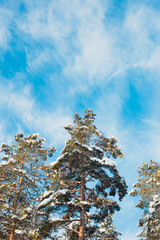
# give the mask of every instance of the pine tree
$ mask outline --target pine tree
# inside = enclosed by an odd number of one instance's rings
[[[125,180],[120,176],[115,163],[111,158],[124,157],[121,151],[116,145],[117,141],[115,138],[107,138],[100,132],[98,132],[96,126],[93,124],[95,117],[92,110],[86,110],[83,118],[79,117],[79,115],[75,113],[73,124],[65,127],[71,137],[66,143],[61,155],[57,160],[50,165],[52,169],[52,174],[50,175],[53,184],[50,185],[50,191],[45,193],[39,205],[39,209],[44,209],[49,207],[51,212],[54,213],[54,219],[50,216],[50,220],[57,229],[66,229],[66,232],[68,239],[78,239],[80,240],[87,239],[88,236],[92,236],[100,228],[100,224],[111,214],[113,214],[115,210],[121,210],[117,202],[113,200],[114,196],[118,195],[121,201],[127,192],[127,188]]]
[[[38,211],[36,206],[40,193],[44,191],[49,182],[45,173],[45,168],[44,161],[47,160],[47,155],[51,157],[55,151],[54,147],[50,149],[43,147],[44,139],[38,139],[38,134],[34,134],[24,137],[22,132],[15,136],[15,143],[10,146],[6,144],[1,144],[1,151],[3,154],[2,160],[0,163],[0,233],[1,239],[19,240],[21,239],[25,240],[32,239],[42,239],[38,237],[38,224],[47,217],[47,213],[45,213]]]
[[[139,221],[138,227],[143,227],[142,231],[140,232],[139,236],[141,240],[156,240],[160,239],[160,164],[157,162],[151,160],[149,164],[143,163],[141,167],[138,167],[138,172],[139,174],[137,183],[133,185],[135,189],[134,189],[128,194],[131,196],[136,196],[140,197],[139,204],[135,207],[137,207],[143,210],[142,218]]]
[[[149,205],[149,209],[148,213],[145,217],[144,219],[145,223],[143,232],[140,234],[143,236],[145,235],[147,240],[148,239],[159,240],[160,238],[160,195],[155,195],[153,196],[153,200]]]

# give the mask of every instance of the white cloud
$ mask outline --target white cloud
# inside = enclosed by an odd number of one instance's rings
[[[73,56],[74,60],[67,65],[65,71],[69,73],[71,72],[76,75],[77,74],[81,76],[86,75],[90,82],[94,81],[94,78],[101,80],[115,70],[115,61],[114,57],[116,53],[113,51],[114,39],[110,31],[106,31],[105,26],[103,22],[105,18],[105,13],[107,9],[107,6],[103,5],[98,1],[87,1],[85,5],[82,4],[82,1],[79,1],[79,8],[75,9],[76,14],[77,18],[77,27],[76,25],[77,37],[76,35],[77,42],[76,46],[78,50],[76,54]]]
[[[146,133],[146,137],[148,140],[148,146],[146,146],[146,150],[144,151],[150,155],[150,159],[151,159],[158,162],[159,161],[160,151],[160,123],[158,118],[157,117],[155,111],[154,114],[154,118],[146,119],[143,120],[147,127],[148,131]]]
[[[34,51],[31,50],[33,49],[26,49],[26,56],[28,64],[28,66],[27,70],[32,72],[38,72],[42,70],[44,66],[48,65],[49,63],[50,65],[53,60],[50,52],[49,49],[43,50],[43,51],[39,49]]]
[[[137,239],[136,235],[140,232],[131,231],[128,231],[122,236],[122,240],[137,240]]]
[[[23,1],[27,11],[25,14],[17,12],[16,8],[7,8],[1,5],[0,8],[0,19],[1,23],[0,30],[0,46],[4,49],[8,48],[11,37],[11,29],[14,29],[19,36],[27,43],[26,48],[28,68],[31,71],[38,71],[45,65],[57,61],[62,67],[64,75],[73,80],[79,85],[87,84],[89,86],[101,82],[111,81],[111,76],[122,72],[134,67],[138,67],[146,69],[159,71],[160,56],[159,51],[160,46],[158,42],[160,31],[160,19],[159,14],[156,9],[151,9],[145,5],[140,3],[136,4],[132,3],[126,6],[124,14],[124,19],[119,22],[119,19],[114,18],[114,22],[107,22],[106,17],[108,13],[109,4],[107,1],[103,2],[92,0],[83,1],[81,0],[69,2],[64,0],[52,0],[48,2],[42,1],[39,3],[27,1]]]
[[[87,74],[90,80],[95,77],[104,78],[106,75],[111,73],[115,67],[112,46],[114,40],[109,32],[105,32],[105,27],[103,23],[106,7],[96,0],[92,1],[74,1],[73,0],[71,6],[69,2],[61,0],[63,1],[53,1],[49,4],[45,4],[36,9],[30,6],[29,7],[29,12],[26,19],[22,23],[20,20],[19,24],[20,28],[26,33],[30,35],[33,39],[50,49],[51,60],[56,55],[57,59],[60,58],[59,63],[63,65],[64,63],[64,72],[67,76],[76,75]],[[39,57],[35,56],[36,60],[45,55],[43,48],[39,52]],[[29,62],[29,66],[32,66],[32,62]],[[49,45],[45,45],[46,41]]]
[[[15,112],[16,114],[20,113],[24,115],[23,116],[26,118],[29,117],[29,113],[30,113],[32,108],[33,108],[34,103],[33,99],[29,98],[29,91],[28,87],[25,87],[21,92],[21,93],[14,89],[14,88],[13,84],[11,84],[7,86],[3,85],[0,85],[0,106],[4,108],[4,106],[7,106],[8,109],[12,109],[14,114]]]
[[[150,58],[146,64],[149,70],[150,69],[152,71],[160,72],[160,46],[157,46],[153,51],[150,57]]]
[[[11,116],[5,121],[5,116],[1,116],[2,121],[6,126],[10,123],[8,121],[12,121],[11,118],[15,117],[20,121],[17,121],[17,125],[14,126],[14,128],[22,129],[26,127],[33,132],[37,131],[47,138],[52,144],[59,145],[63,144],[67,137],[67,133],[63,128],[64,125],[71,123],[71,119],[69,109],[68,111],[62,107],[62,108],[55,109],[50,113],[44,110],[40,110],[30,93],[30,88],[26,86],[21,91],[14,88],[13,85],[9,86],[0,85],[0,109],[7,109],[7,111],[11,112]],[[8,132],[2,134],[9,134]]]
[[[97,83],[111,81],[113,76],[117,76],[126,70],[137,67],[151,70],[155,69],[159,72],[159,48],[158,41],[160,33],[160,29],[159,25],[160,19],[159,15],[156,10],[150,9],[146,6],[142,4],[133,4],[127,5],[124,14],[124,19],[119,22],[119,19],[114,19],[114,25],[112,22],[108,23],[105,18],[106,18],[109,5],[107,1],[103,3],[96,0],[89,0],[85,1],[79,0],[70,2],[63,0],[58,1],[54,0],[47,2],[42,0],[40,5],[26,2],[27,12],[23,17],[17,20],[17,25],[25,41],[28,41],[29,45],[26,47],[28,67],[31,71],[37,71],[47,63],[58,62],[61,66],[65,77],[70,78],[74,81],[77,81],[77,86],[87,85],[88,87]]]
[[[4,123],[2,121],[0,124],[0,142],[3,142],[4,140]]]
[[[0,48],[3,50],[7,50],[9,47],[9,43],[10,43],[12,38],[11,33],[11,29],[15,27],[13,21],[13,15],[12,11],[1,5],[0,6]]]
[[[146,69],[150,67],[150,65],[154,66],[155,62],[152,56],[159,47],[159,41],[158,41],[160,34],[160,29],[159,25],[160,21],[160,17],[159,14],[156,9],[151,9],[148,7],[142,4],[130,4],[130,5],[126,12],[126,16],[124,21],[123,32],[123,36],[126,42],[126,44],[128,51],[126,51],[126,58],[130,63],[130,64],[134,66],[135,65]]]

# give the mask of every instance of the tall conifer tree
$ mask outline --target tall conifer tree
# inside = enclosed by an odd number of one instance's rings
[[[50,149],[43,147],[44,139],[38,139],[38,134],[34,134],[24,137],[22,132],[15,136],[15,144],[10,145],[4,144],[1,145],[1,150],[4,154],[0,163],[0,238],[3,239],[16,240],[40,239],[38,231],[41,224],[47,216],[47,213],[39,212],[36,207],[37,201],[41,192],[45,190],[49,182],[45,174],[45,168],[44,161],[47,160],[47,155],[52,156],[55,151],[54,147]]]
[[[142,231],[140,232],[139,236],[141,240],[156,240],[160,239],[160,164],[157,162],[151,160],[149,164],[145,163],[143,163],[141,167],[138,168],[138,174],[139,174],[137,183],[133,185],[134,189],[128,194],[131,196],[136,196],[140,197],[139,203],[135,206],[143,210],[142,217],[139,221],[138,227],[143,227]]]
[[[92,110],[86,110],[83,119],[77,113],[75,114],[73,124],[65,127],[71,138],[66,143],[61,155],[57,160],[51,164],[52,172],[53,174],[49,176],[52,178],[53,185],[50,185],[50,190],[43,195],[38,209],[44,209],[49,207],[52,213],[58,213],[51,216],[50,221],[58,228],[66,229],[68,239],[80,239],[78,240],[88,239],[101,227],[100,225],[109,215],[114,213],[115,210],[119,210],[120,208],[117,202],[112,199],[117,194],[121,201],[127,192],[127,188],[125,180],[120,176],[115,163],[112,159],[120,158],[124,157],[121,151],[116,145],[117,141],[115,138],[108,138],[98,131],[96,127],[93,123],[95,119],[95,115]]]

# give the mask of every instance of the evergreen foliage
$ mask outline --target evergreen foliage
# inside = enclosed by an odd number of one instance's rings
[[[121,235],[123,234],[118,231],[117,232],[115,225],[114,227],[112,215],[110,215],[106,217],[104,221],[100,224],[100,228],[97,229],[91,238],[89,237],[91,236],[88,236],[87,240],[103,240],[107,239],[112,240],[119,240],[120,235]]]
[[[143,227],[143,229],[138,236],[139,236],[141,240],[156,240],[160,239],[160,164],[157,162],[151,160],[149,164],[143,163],[141,167],[138,168],[138,172],[139,174],[137,183],[133,185],[135,189],[132,190],[129,195],[132,196],[136,196],[140,197],[139,204],[135,207],[137,207],[143,210],[142,218],[139,221],[138,227]]]
[[[95,119],[95,115],[92,110],[86,110],[83,119],[77,113],[75,114],[73,124],[65,127],[71,138],[67,141],[60,157],[50,165],[52,170],[52,174],[50,174],[51,184],[48,191],[43,194],[39,205],[39,209],[44,211],[50,209],[51,213],[50,222],[54,225],[56,229],[66,229],[65,236],[69,239],[77,239],[81,240],[86,239],[95,239],[93,234],[98,234],[101,228],[100,223],[101,223],[104,230],[109,224],[115,239],[117,239],[118,234],[111,225],[111,216],[115,211],[119,211],[120,208],[117,202],[113,200],[113,197],[118,196],[121,201],[127,192],[127,186],[125,180],[120,176],[115,163],[112,159],[123,158],[123,155],[120,149],[116,146],[117,140],[114,138],[108,138],[98,131],[96,127],[93,123]]]
[[[94,227],[94,223],[90,220],[89,219],[89,224],[92,225],[93,223],[93,229],[90,228],[89,231],[86,231],[85,238],[87,240],[106,240],[104,239],[113,240],[120,240],[119,236],[123,234],[118,231],[117,232],[115,225],[114,227],[112,215],[110,215],[105,218],[105,220],[96,228]],[[72,229],[76,230],[77,229],[78,231],[79,227],[78,224],[74,223],[73,222],[71,226],[72,228],[70,229],[66,229],[66,230],[63,236],[65,238],[63,239],[68,239],[73,240],[78,239],[78,233],[77,233]]]
[[[50,149],[43,146],[44,142],[44,139],[38,139],[38,134],[34,134],[24,137],[22,133],[15,136],[15,144],[10,145],[4,144],[1,145],[1,151],[5,155],[1,158],[0,167],[0,235],[1,239],[19,240],[21,239],[25,240],[32,239],[42,239],[39,235],[40,228],[45,219],[48,219],[47,212],[38,211],[36,206],[40,193],[46,190],[46,186],[50,183],[45,173],[47,168],[43,162],[47,160],[47,156],[52,156],[55,151],[54,147]]]

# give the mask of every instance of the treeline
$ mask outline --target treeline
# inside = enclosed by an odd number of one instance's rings
[[[51,240],[55,239],[82,240],[104,240],[102,239],[116,240],[121,239],[121,233],[115,228],[113,217],[114,212],[120,210],[119,203],[127,193],[127,187],[125,179],[119,173],[115,161],[118,158],[123,158],[123,154],[117,145],[117,140],[114,138],[108,138],[101,132],[99,132],[94,124],[95,116],[92,110],[86,110],[83,119],[76,113],[72,124],[65,127],[70,135],[70,139],[66,143],[61,155],[57,160],[49,164],[45,164],[48,157],[53,157],[56,147],[48,148],[44,146],[44,138],[40,139],[37,133],[25,137],[21,132],[15,136],[15,143],[11,145],[1,144],[1,151],[3,156],[0,163],[0,239],[17,240]],[[139,235],[139,238],[145,240],[158,240],[160,235],[160,164],[151,160],[149,164],[143,164],[138,170],[139,174],[138,181],[134,186],[134,190],[130,192],[130,196],[138,196],[140,200],[137,207],[141,208],[143,212],[142,217],[139,221],[139,226],[143,229]]]

